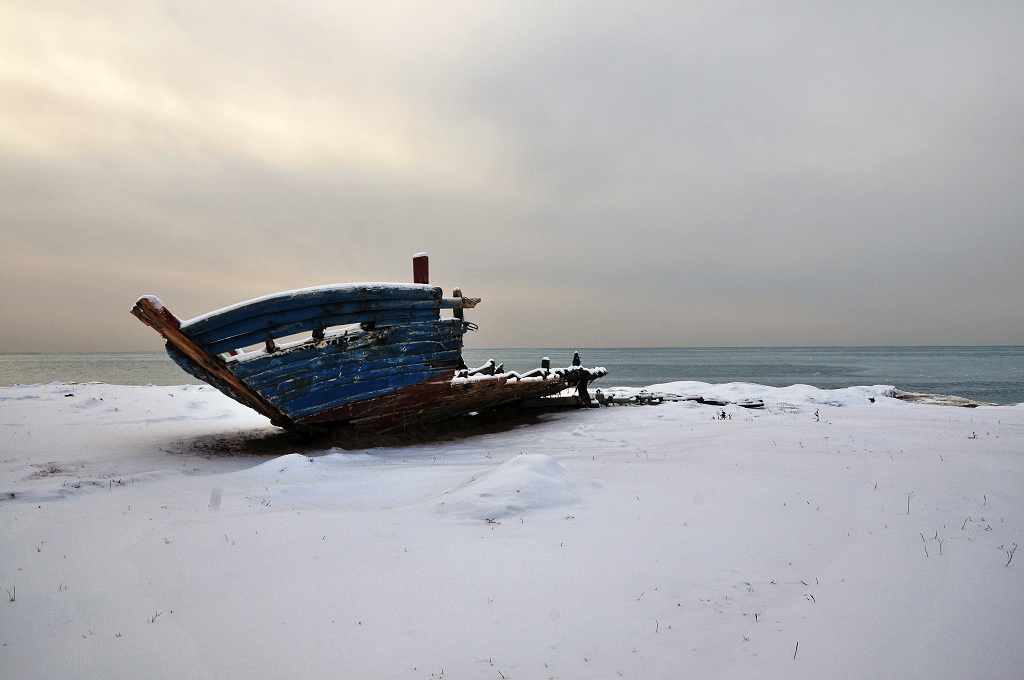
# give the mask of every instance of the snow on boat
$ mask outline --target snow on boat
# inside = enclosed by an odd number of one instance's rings
[[[183,322],[153,296],[142,296],[131,313],[165,337],[167,354],[188,373],[268,417],[274,425],[292,430],[346,422],[357,430],[383,432],[441,420],[510,403],[549,397],[551,404],[591,406],[587,384],[607,373],[604,368],[583,368],[576,354],[571,367],[551,368],[546,358],[540,368],[522,374],[504,370],[492,360],[477,369],[467,369],[462,357],[463,334],[476,326],[464,319],[464,309],[475,307],[481,300],[463,296],[459,288],[444,298],[441,288],[429,285],[427,254],[414,256],[414,283],[349,283],[293,290],[246,301]],[[577,393],[568,397],[550,397],[571,388]],[[453,309],[452,317],[441,318],[441,309]]]

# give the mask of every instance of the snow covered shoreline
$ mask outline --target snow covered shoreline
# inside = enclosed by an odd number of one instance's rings
[[[221,454],[189,447],[201,437],[270,427],[263,418],[205,386],[131,387],[96,384],[0,387],[0,666],[3,677],[332,677],[481,678],[1024,677],[1024,555],[1012,557],[1014,543],[1024,545],[1024,405],[967,409],[899,402],[883,386],[836,389],[671,383],[658,389],[701,390],[717,397],[764,399],[764,411],[681,402],[564,413],[527,428],[428,445],[271,456]]]

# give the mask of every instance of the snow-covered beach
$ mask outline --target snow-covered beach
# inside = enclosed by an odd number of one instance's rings
[[[1012,556],[1024,539],[1024,405],[970,409],[906,403],[887,397],[887,386],[831,389],[675,383],[661,388],[766,402],[763,411],[684,402],[561,413],[510,431],[406,447],[255,455],[208,446],[216,437],[271,428],[261,417],[205,386],[133,387],[98,384],[0,387],[0,675],[6,678],[256,677],[451,678],[841,678],[1018,678],[1024,676],[1024,555]]]

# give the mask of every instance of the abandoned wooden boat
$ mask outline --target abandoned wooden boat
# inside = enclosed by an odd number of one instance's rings
[[[552,369],[546,359],[539,368],[522,374],[504,370],[492,360],[478,369],[467,369],[462,357],[463,334],[476,326],[464,319],[464,309],[475,307],[481,300],[463,296],[459,288],[445,298],[440,287],[430,286],[426,254],[414,257],[414,283],[351,283],[292,290],[246,301],[183,322],[153,296],[142,296],[131,313],[165,337],[167,354],[185,371],[269,418],[273,424],[285,428],[312,428],[334,423],[349,423],[358,430],[383,432],[445,419],[514,402],[542,398],[575,388],[577,392],[569,401],[591,406],[586,384],[606,374],[605,368],[584,368],[575,354],[572,366]],[[441,318],[441,309],[453,309],[452,317]]]

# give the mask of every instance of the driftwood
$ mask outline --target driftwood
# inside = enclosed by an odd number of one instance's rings
[[[595,394],[596,401],[602,406],[641,405],[657,405],[667,401],[672,402],[691,401],[705,405],[724,406],[731,404],[745,408],[752,409],[764,408],[764,402],[760,399],[744,399],[734,402],[718,398],[695,395],[681,395],[665,392],[652,392],[644,389],[637,392],[631,389],[625,389],[623,393],[617,394],[613,391],[604,392],[598,388]]]

